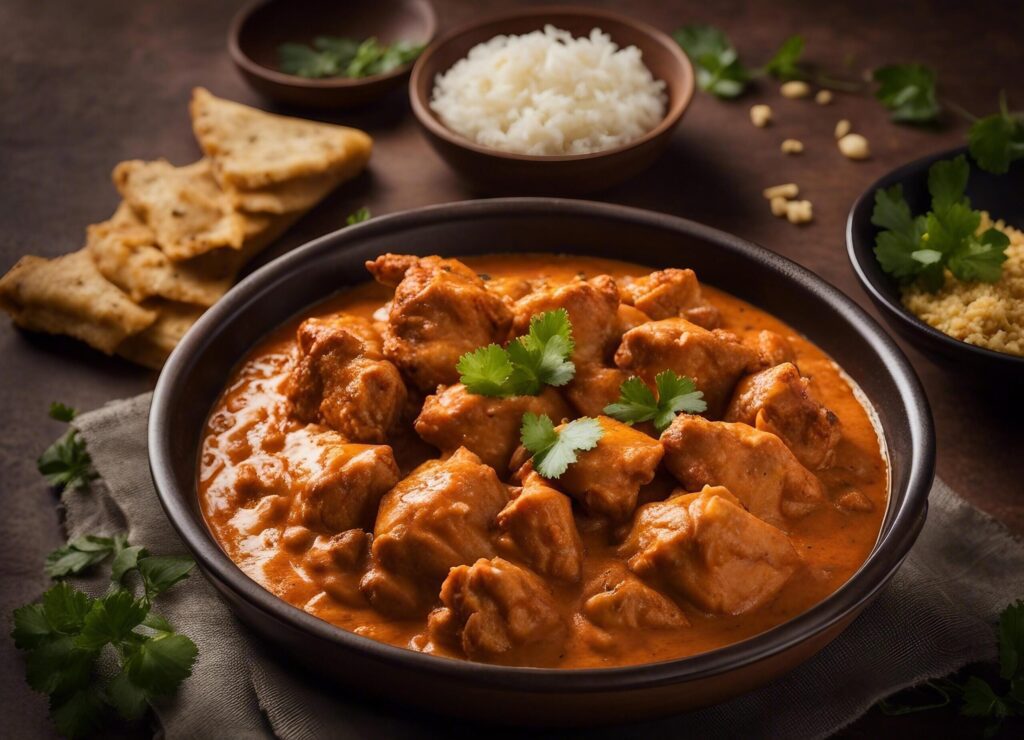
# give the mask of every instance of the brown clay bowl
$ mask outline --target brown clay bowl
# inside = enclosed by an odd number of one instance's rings
[[[344,36],[362,40],[373,36],[385,44],[402,40],[419,44],[428,44],[436,32],[436,17],[430,3],[424,0],[258,0],[239,11],[230,25],[228,36],[229,53],[241,75],[256,91],[273,101],[291,105],[320,108],[342,108],[366,104],[402,87],[412,68],[411,63],[383,74],[357,79],[339,77],[310,79],[287,74],[278,70],[278,47],[285,42],[308,43],[320,35]]]
[[[696,81],[691,63],[676,42],[657,29],[613,12],[588,8],[547,7],[513,11],[458,27],[433,43],[417,60],[410,79],[409,93],[413,111],[431,145],[450,166],[479,189],[494,193],[572,195],[602,190],[632,177],[651,165],[666,148],[693,95]],[[516,154],[483,147],[448,129],[429,106],[436,77],[468,54],[471,48],[500,34],[521,34],[542,29],[547,23],[578,36],[588,35],[595,26],[609,34],[612,41],[622,47],[633,45],[641,50],[643,62],[656,78],[665,81],[668,100],[666,115],[659,125],[641,137],[623,146],[590,154],[546,156]]]
[[[927,399],[909,363],[886,332],[853,301],[809,271],[765,249],[725,233],[671,216],[601,203],[543,198],[511,198],[459,202],[379,217],[323,237],[272,262],[250,275],[205,313],[174,351],[159,378],[150,411],[148,441],[152,478],[166,514],[206,576],[236,614],[266,646],[275,646],[284,658],[340,687],[340,697],[357,690],[439,712],[495,722],[540,725],[579,725],[630,721],[678,712],[719,702],[778,678],[812,656],[842,632],[877,595],[899,567],[923,526],[935,462],[934,434]],[[341,289],[367,280],[363,262],[397,247],[411,254],[456,256],[529,250],[627,259],[654,268],[690,266],[707,282],[769,311],[826,350],[861,388],[877,412],[890,462],[890,498],[878,540],[864,564],[839,590],[800,616],[742,642],[686,658],[615,668],[573,670],[511,667],[437,657],[375,641],[323,621],[283,601],[250,579],[221,549],[204,522],[197,493],[197,476],[203,426],[234,367],[267,332]]]

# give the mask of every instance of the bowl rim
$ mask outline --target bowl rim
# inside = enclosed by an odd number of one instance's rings
[[[400,77],[408,73],[415,64],[415,60],[402,65],[384,73],[358,78],[339,77],[319,78],[306,78],[285,73],[273,68],[258,63],[243,50],[239,41],[242,27],[254,13],[267,6],[283,0],[252,0],[237,11],[230,22],[227,35],[229,55],[235,63],[249,73],[279,85],[311,90],[324,90],[353,89]],[[431,45],[436,36],[438,24],[435,10],[429,0],[403,0],[417,6],[427,19],[427,32],[424,50]]]
[[[268,263],[244,279],[199,319],[173,352],[160,375],[152,398],[147,435],[151,475],[157,495],[171,524],[207,574],[224,589],[277,623],[391,666],[482,686],[526,692],[570,691],[578,693],[645,689],[723,674],[779,654],[824,632],[864,607],[888,581],[906,556],[924,523],[935,464],[935,439],[930,410],[922,387],[907,358],[880,325],[841,291],[806,269],[777,254],[738,237],[686,219],[624,206],[588,201],[540,197],[474,200],[435,205],[383,216],[327,234]],[[525,217],[544,218],[556,213],[572,217],[599,217],[679,233],[740,254],[758,266],[817,291],[882,358],[906,406],[911,437],[906,490],[902,506],[886,511],[882,533],[864,563],[837,591],[807,611],[767,631],[737,643],[697,655],[653,663],[607,668],[567,669],[503,666],[429,655],[363,637],[326,622],[278,598],[246,575],[221,549],[200,516],[195,517],[187,501],[196,495],[194,486],[179,492],[173,479],[170,437],[165,433],[176,396],[187,388],[189,373],[194,370],[193,356],[202,353],[219,325],[310,260],[359,242],[363,237],[378,237],[462,219]]]
[[[553,5],[518,9],[491,14],[455,27],[433,41],[415,61],[408,85],[409,98],[414,115],[421,125],[434,135],[454,146],[486,156],[520,162],[575,162],[617,155],[640,147],[674,129],[678,124],[692,101],[696,86],[695,72],[688,56],[666,33],[648,24],[609,10],[568,5]],[[665,115],[655,127],[633,140],[614,148],[582,154],[534,155],[505,151],[479,145],[445,126],[418,92],[421,79],[426,75],[425,65],[440,49],[462,36],[483,26],[499,22],[534,17],[544,23],[543,18],[554,15],[573,15],[598,21],[607,20],[633,28],[669,50],[679,66],[684,86],[682,97],[671,104]]]
[[[950,351],[966,353],[976,358],[1024,370],[1024,358],[971,344],[948,335],[919,318],[897,301],[893,300],[864,267],[862,260],[874,259],[871,244],[861,244],[857,235],[858,225],[862,222],[870,223],[870,215],[876,191],[902,182],[940,160],[966,155],[972,168],[978,167],[969,155],[969,146],[959,146],[920,157],[893,169],[873,182],[854,202],[847,217],[846,230],[847,256],[863,290],[907,331],[913,336],[919,334],[921,339],[929,339]]]

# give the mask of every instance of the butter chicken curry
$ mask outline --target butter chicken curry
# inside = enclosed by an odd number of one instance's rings
[[[679,658],[735,643],[797,616],[839,588],[867,558],[879,531],[889,492],[885,453],[870,415],[839,368],[822,351],[771,315],[699,282],[690,269],[648,270],[637,265],[591,258],[544,255],[505,255],[459,260],[386,254],[366,265],[376,281],[344,292],[271,334],[242,362],[210,415],[202,449],[199,495],[207,522],[226,553],[261,586],[304,611],[360,635],[427,653],[494,663],[563,668],[606,667]],[[537,316],[567,317],[572,341],[559,343],[565,357],[519,337],[544,330]],[[663,373],[696,405],[660,398],[661,416],[625,413],[616,402],[667,394]],[[462,358],[473,353],[494,382],[468,380]],[[519,373],[535,374],[516,394],[494,384]],[[531,439],[545,437],[546,466]]]

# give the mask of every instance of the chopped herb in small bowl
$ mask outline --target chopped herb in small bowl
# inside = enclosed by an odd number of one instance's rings
[[[351,38],[330,36],[317,36],[310,45],[301,43],[286,43],[278,46],[279,67],[282,72],[301,77],[314,79],[334,77],[363,78],[387,73],[414,61],[423,50],[424,45],[401,41],[391,44],[383,44],[373,37],[360,41]]]

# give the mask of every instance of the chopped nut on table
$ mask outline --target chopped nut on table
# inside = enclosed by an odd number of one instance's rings
[[[834,135],[837,140],[841,139],[851,132],[852,126],[850,121],[846,119],[842,119],[835,125]]]
[[[785,98],[796,99],[808,97],[811,91],[809,86],[806,82],[798,80],[792,80],[781,85],[780,92]]]
[[[785,217],[787,214],[789,202],[785,197],[777,196],[770,199],[770,206],[772,214],[777,217]]]
[[[767,126],[772,120],[772,111],[771,107],[765,104],[759,104],[751,107],[750,112],[750,117],[752,122],[756,127],[763,128]]]
[[[813,219],[812,203],[808,200],[801,200],[787,202],[786,217],[789,222],[793,224],[803,224],[811,222]]]
[[[769,187],[763,190],[763,194],[766,199],[772,200],[778,197],[785,199],[796,198],[799,194],[799,186],[795,183],[787,183]]]
[[[849,133],[842,137],[838,142],[838,146],[842,154],[850,159],[857,160],[862,160],[867,159],[870,155],[870,150],[868,140],[862,135],[853,133]]]
[[[815,96],[815,102],[819,105],[829,105],[833,99],[833,94],[830,90],[822,89],[817,92]]]
[[[786,139],[781,144],[781,151],[786,154],[799,154],[803,152],[804,146],[800,140],[794,139]]]

